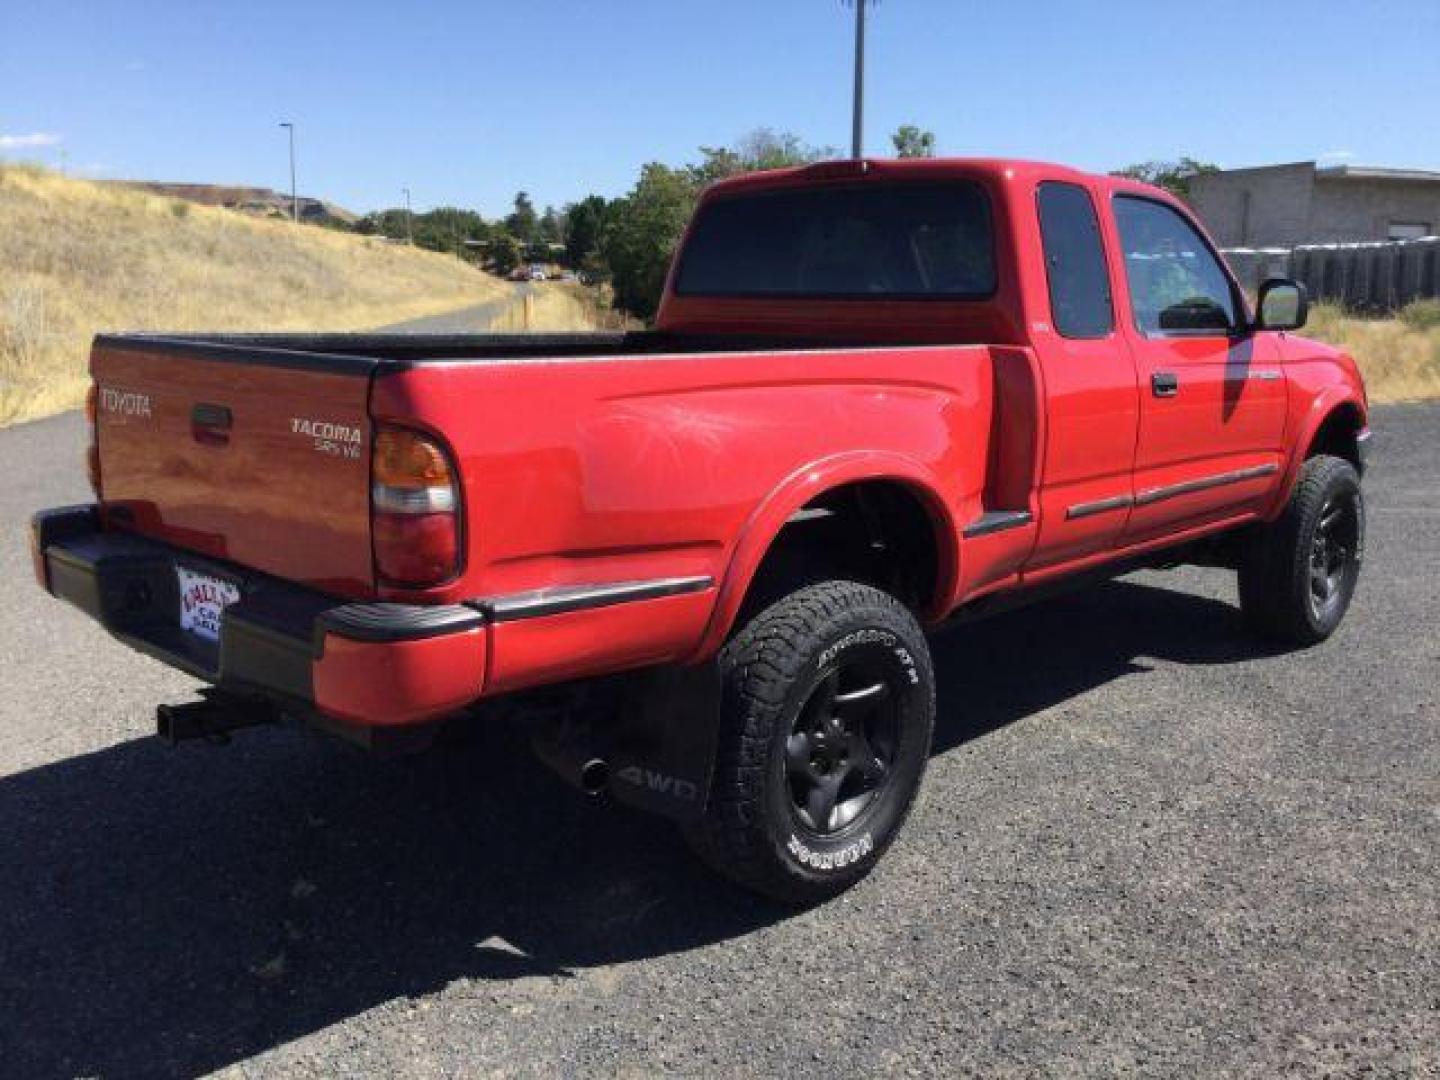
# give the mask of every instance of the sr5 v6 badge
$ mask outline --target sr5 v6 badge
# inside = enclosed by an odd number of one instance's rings
[[[360,428],[342,423],[297,417],[291,419],[292,433],[311,438],[315,452],[350,459],[359,459],[363,434]]]

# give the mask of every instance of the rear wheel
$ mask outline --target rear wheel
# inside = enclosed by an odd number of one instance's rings
[[[712,868],[748,887],[786,902],[809,903],[834,895],[867,874],[890,844],[908,814],[928,759],[934,712],[934,680],[927,644],[913,616],[897,599],[869,586],[834,580],[800,589],[761,611],[742,628],[721,653],[722,697],[717,766],[705,818],[686,829],[690,844]]]
[[[1328,638],[1340,624],[1354,595],[1363,556],[1365,515],[1359,476],[1353,465],[1341,458],[1321,454],[1305,461],[1288,506],[1282,516],[1256,533],[1242,559],[1239,578],[1241,608],[1250,625],[1268,636],[1300,645],[1315,644]]]

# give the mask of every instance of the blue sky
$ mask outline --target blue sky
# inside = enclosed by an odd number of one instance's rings
[[[297,123],[301,189],[361,211],[399,203],[407,185],[418,208],[455,203],[498,215],[521,187],[542,204],[624,192],[642,161],[685,162],[698,146],[728,143],[759,125],[792,131],[813,143],[848,147],[852,17],[838,0],[675,0],[320,3],[0,0],[0,156],[44,161],[96,176],[289,186],[282,118]],[[1440,169],[1440,0],[1233,2],[882,0],[871,15],[866,149],[888,152],[888,132],[907,120],[935,130],[942,154],[1029,156],[1097,169],[1185,153],[1229,166],[1308,159]]]

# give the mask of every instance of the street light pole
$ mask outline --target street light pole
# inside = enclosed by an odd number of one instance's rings
[[[864,60],[865,56],[865,17],[867,0],[853,0],[856,10],[854,79],[852,128],[852,157],[858,159],[862,157],[863,149]]]
[[[407,187],[402,189],[405,197],[406,213],[406,222],[407,244],[413,245],[413,230],[411,202],[411,190]]]
[[[298,223],[298,198],[296,184],[295,145],[295,137],[294,124],[290,122],[281,122],[279,126],[288,130],[292,212],[292,223]]]

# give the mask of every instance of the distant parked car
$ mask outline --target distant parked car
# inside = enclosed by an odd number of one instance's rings
[[[528,276],[529,280],[534,281],[543,281],[547,280],[547,275],[544,269],[539,266],[532,266],[529,271]]]

